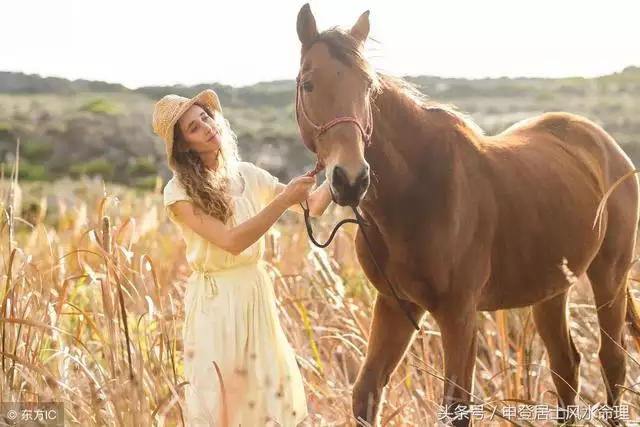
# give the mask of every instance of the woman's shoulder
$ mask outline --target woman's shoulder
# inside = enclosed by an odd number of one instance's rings
[[[239,161],[237,167],[238,171],[242,176],[247,178],[253,180],[259,179],[259,175],[260,175],[262,171],[258,166],[253,163],[249,161]]]
[[[244,161],[239,163],[239,170],[252,184],[253,188],[257,188],[262,193],[266,193],[268,198],[273,196],[277,188],[277,184],[279,183],[279,179],[268,171],[251,162]]]
[[[257,175],[266,175],[273,176],[273,174],[267,170],[250,161],[242,161],[238,163],[238,168],[241,172]]]
[[[239,170],[244,173],[253,173],[256,171],[257,167],[255,164],[249,161],[239,161],[238,164],[238,170]]]
[[[184,188],[184,187],[176,176],[174,174],[167,182],[164,187],[163,192],[165,194],[174,190]]]
[[[179,200],[190,200],[187,196],[186,191],[184,187],[177,177],[174,175],[165,185],[163,191],[163,197],[165,204],[170,204]]]

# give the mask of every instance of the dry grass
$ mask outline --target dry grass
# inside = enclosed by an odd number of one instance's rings
[[[140,197],[125,189],[99,186],[73,189],[49,188],[49,195],[66,195],[54,207],[43,198],[37,214],[28,223],[15,216],[11,222],[4,216],[0,224],[2,307],[5,314],[2,332],[2,377],[0,381],[2,400],[52,400],[65,402],[67,425],[106,425],[113,426],[182,425],[183,389],[181,338],[183,289],[189,272],[185,264],[181,238],[164,214],[158,192]],[[350,418],[351,387],[365,350],[368,324],[375,293],[364,279],[353,255],[349,225],[326,251],[311,249],[299,218],[289,213],[278,226],[279,244],[272,244],[277,234],[270,235],[268,260],[275,281],[282,324],[300,359],[311,413],[309,426],[344,426]],[[553,387],[544,349],[526,309],[503,312],[478,314],[479,338],[475,391],[478,398],[495,406],[510,404],[505,400],[554,404]],[[426,318],[417,339],[389,383],[382,419],[385,426],[434,425],[443,388],[442,375],[443,358],[438,328],[431,317]],[[571,328],[577,347],[583,355],[581,401],[588,405],[605,399],[597,355],[599,336],[591,292],[584,282],[579,282],[571,293]],[[637,347],[629,340],[630,358],[624,400],[630,407],[631,419],[638,417],[640,369]],[[334,224],[344,212],[336,212],[316,222],[317,234],[323,235],[323,225]],[[56,210],[55,220],[48,219],[47,211]],[[529,424],[545,424],[531,419]]]

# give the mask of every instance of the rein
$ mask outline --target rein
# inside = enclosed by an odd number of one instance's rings
[[[340,221],[333,229],[329,237],[325,243],[320,243],[314,237],[310,217],[309,205],[307,201],[306,206],[301,203],[304,214],[305,223],[308,236],[314,245],[320,248],[326,248],[332,241],[339,228],[346,223],[352,223],[357,224],[365,239],[365,242],[371,257],[376,267],[386,282],[396,300],[398,305],[414,328],[419,331],[420,328],[416,321],[408,314],[403,305],[394,288],[374,256],[371,244],[365,232],[365,227],[370,225],[367,221],[363,219],[356,207],[351,206],[356,219],[347,218]],[[316,153],[315,141],[332,127],[341,123],[354,123],[358,128],[362,134],[365,145],[370,145],[373,128],[371,108],[369,108],[367,131],[363,128],[359,121],[354,117],[345,116],[336,118],[321,126],[315,124],[308,116],[305,110],[301,97],[301,88],[300,75],[296,79],[297,86],[296,97],[296,119],[299,123],[298,109],[302,112],[302,115],[305,119],[314,129],[317,132],[309,143],[303,136],[303,142],[312,152]],[[325,168],[322,162],[318,160],[313,170],[304,175],[314,177]]]

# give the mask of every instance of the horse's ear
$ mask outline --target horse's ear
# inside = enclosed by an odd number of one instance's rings
[[[360,45],[364,44],[369,34],[370,26],[369,15],[371,11],[367,10],[359,17],[357,21],[350,30],[350,34],[358,41]]]
[[[318,32],[315,19],[308,3],[306,3],[300,10],[297,17],[297,31],[299,39],[303,46],[303,47],[308,46],[313,42],[318,35]]]

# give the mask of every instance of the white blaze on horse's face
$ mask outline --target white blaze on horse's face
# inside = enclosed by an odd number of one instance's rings
[[[302,136],[309,148],[316,152],[319,159],[326,167],[326,174],[334,200],[338,204],[344,206],[357,206],[366,193],[369,185],[369,166],[364,157],[364,148],[369,139],[372,126],[369,102],[370,82],[349,55],[348,50],[361,50],[369,32],[368,12],[364,12],[349,32],[353,39],[323,37],[318,33],[313,15],[307,4],[298,13],[297,32],[302,45],[301,69],[298,78],[297,107],[298,123]]]

